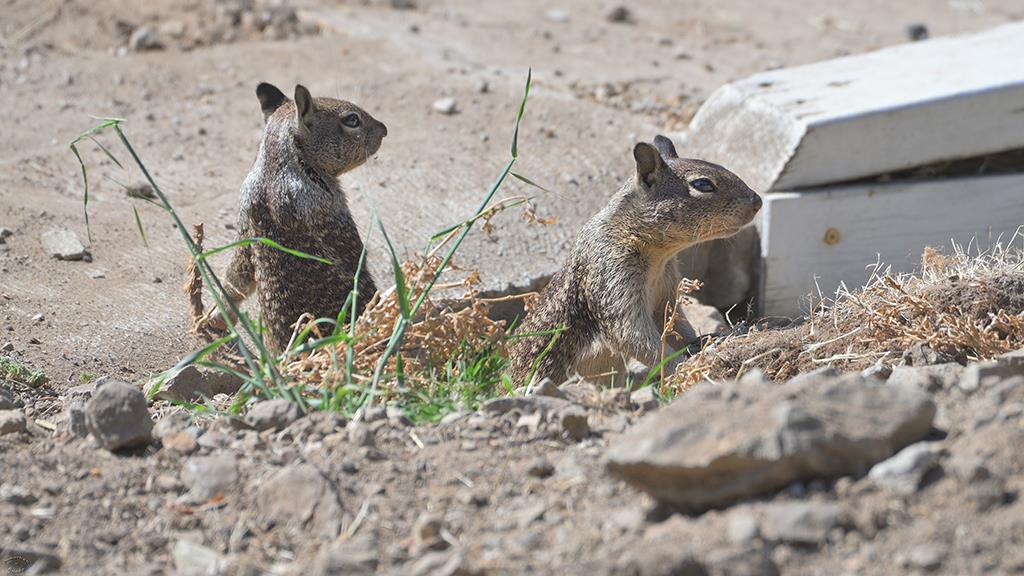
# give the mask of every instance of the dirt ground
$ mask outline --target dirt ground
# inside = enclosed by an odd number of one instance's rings
[[[577,227],[601,205],[631,168],[628,152],[636,139],[681,129],[703,99],[720,84],[755,72],[907,42],[907,26],[922,23],[933,36],[975,30],[1024,17],[1024,6],[1016,0],[859,0],[854,2],[721,0],[653,1],[631,5],[629,22],[609,21],[610,2],[529,0],[510,2],[415,1],[301,2],[271,9],[262,3],[137,0],[58,1],[0,0],[0,107],[7,112],[0,144],[0,226],[14,232],[0,244],[0,344],[10,356],[48,374],[52,386],[29,395],[36,416],[59,411],[59,395],[85,378],[109,375],[136,382],[170,366],[197,345],[185,332],[186,308],[181,289],[187,252],[166,217],[150,205],[138,204],[150,246],[142,246],[125,192],[112,179],[137,181],[89,146],[91,242],[83,220],[81,172],[66,143],[96,122],[89,115],[125,117],[127,134],[187,222],[205,222],[209,247],[232,240],[238,190],[255,154],[262,123],[253,88],[265,79],[288,91],[299,81],[318,94],[354,100],[388,125],[389,134],[377,157],[344,179],[361,229],[369,224],[369,196],[404,255],[420,249],[428,236],[471,210],[507,158],[511,124],[528,67],[536,80],[523,125],[521,171],[557,192],[538,201],[538,213],[559,218],[555,226],[537,227],[506,214],[493,235],[471,234],[462,263],[478,267],[489,286],[527,285],[559,264]],[[586,573],[611,564],[652,504],[628,487],[601,475],[600,448],[633,418],[613,410],[601,439],[571,446],[536,434],[510,439],[493,421],[477,441],[436,427],[420,431],[425,450],[404,430],[382,432],[383,455],[346,446],[323,449],[324,438],[305,444],[274,440],[231,435],[245,486],[300,455],[317,461],[342,491],[343,525],[351,526],[366,501],[375,508],[367,525],[386,551],[379,567],[399,570],[408,553],[402,541],[423,509],[457,509],[458,540],[471,535],[477,566],[498,573]],[[181,458],[163,455],[118,456],[37,433],[24,444],[0,443],[0,481],[32,485],[58,512],[5,521],[0,538],[22,534],[62,550],[65,574],[169,573],[174,535],[208,530],[206,544],[231,551],[232,526],[246,523],[237,517],[213,520],[160,494],[182,491],[175,478]],[[89,261],[57,261],[43,252],[39,235],[54,228],[73,229],[88,247]],[[260,571],[298,573],[295,542],[247,544]],[[796,573],[870,572],[850,563],[838,544],[827,562],[784,564]],[[541,482],[524,471],[542,454],[556,465],[554,480]],[[683,531],[699,549],[705,522],[719,526],[724,520],[712,513]],[[432,110],[435,99],[456,97],[459,113],[445,116]],[[377,278],[388,278],[385,258],[373,263]],[[950,573],[979,571],[980,564],[955,565]],[[134,36],[140,26],[151,26],[156,39]],[[941,506],[950,486],[926,504]],[[224,514],[245,514],[231,500]],[[892,514],[912,517],[919,511],[902,509]]]

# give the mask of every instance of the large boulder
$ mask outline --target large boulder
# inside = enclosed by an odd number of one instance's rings
[[[706,387],[676,400],[672,405],[646,417],[611,448],[606,465],[611,474],[648,493],[662,503],[687,511],[696,512],[728,505],[739,499],[774,492],[794,482],[866,473],[873,465],[928,434],[936,409],[928,394],[911,385],[889,385],[857,376],[840,377],[821,375],[796,379],[776,387],[752,381]]]

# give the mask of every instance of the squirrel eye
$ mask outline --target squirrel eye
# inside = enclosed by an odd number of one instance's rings
[[[357,113],[350,113],[343,117],[342,121],[343,125],[349,128],[358,128],[361,124],[361,120]]]
[[[712,193],[716,191],[716,187],[710,179],[706,178],[696,178],[688,183],[696,190],[703,193]]]

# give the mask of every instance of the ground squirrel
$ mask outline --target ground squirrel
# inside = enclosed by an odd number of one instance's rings
[[[525,334],[565,328],[550,351],[537,364],[535,382],[547,377],[560,381],[573,371],[592,377],[614,370],[621,376],[629,359],[651,368],[661,360],[661,336],[665,303],[674,297],[675,276],[670,262],[679,251],[698,242],[730,236],[751,221],[762,205],[761,198],[733,173],[718,165],[698,160],[679,158],[670,139],[659,135],[651,143],[639,142],[633,151],[637,171],[602,210],[581,229],[567,262],[542,292],[537,308],[528,314],[518,332]],[[551,336],[527,336],[517,341],[511,349],[511,374],[516,384],[525,384],[534,364],[551,340]]]
[[[363,244],[337,177],[361,165],[378,150],[387,132],[385,125],[354,104],[330,98],[313,98],[305,87],[297,85],[293,102],[272,84],[260,83],[256,91],[266,123],[258,155],[242,187],[238,230],[240,238],[266,237],[286,247],[330,260],[330,265],[294,256],[259,243],[236,249],[227,272],[228,291],[237,302],[258,290],[267,346],[278,353],[286,347],[298,318],[307,313],[316,318],[335,318],[352,290]],[[375,284],[365,264],[358,279],[359,309],[376,291]]]

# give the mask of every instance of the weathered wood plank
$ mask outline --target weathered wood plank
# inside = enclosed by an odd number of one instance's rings
[[[762,226],[762,254],[764,258],[763,309],[766,314],[792,316],[807,310],[807,294],[816,293],[815,278],[823,294],[829,295],[844,281],[851,287],[862,285],[868,278],[867,268],[879,258],[900,272],[917,268],[924,246],[949,247],[951,239],[965,245],[973,239],[983,247],[990,246],[1001,234],[1008,241],[1019,226],[1024,225],[1024,175],[1010,175],[900,184],[843,187],[792,193],[769,194],[765,198]]]
[[[982,33],[937,39],[799,67],[761,73],[719,88],[700,109],[685,136],[687,153],[726,165],[760,192],[791,190],[836,183],[945,160],[968,157],[1024,147],[1024,22],[1005,25]]]

